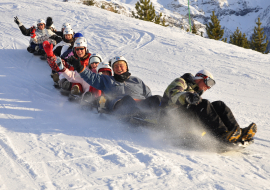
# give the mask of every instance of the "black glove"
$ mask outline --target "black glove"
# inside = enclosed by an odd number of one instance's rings
[[[22,25],[22,24],[18,18],[17,16],[14,17],[14,21],[18,26]]]
[[[73,69],[75,70],[79,73],[83,71],[84,70],[84,66],[82,64],[81,66],[80,59],[80,58],[77,59],[73,56],[72,56],[66,61],[75,68]]]
[[[31,34],[36,31],[36,27],[34,26],[33,25],[30,29],[30,32]]]
[[[198,105],[202,100],[200,96],[196,93],[187,92],[186,101],[188,104],[189,105]]]
[[[51,25],[53,24],[52,17],[47,17],[46,24],[46,28],[49,29],[50,29]]]

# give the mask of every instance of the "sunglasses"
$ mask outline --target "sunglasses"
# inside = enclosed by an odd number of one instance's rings
[[[85,49],[86,48],[76,48],[76,51],[82,50],[81,51]]]
[[[41,26],[45,24],[39,24],[36,26]]]
[[[205,85],[209,88],[213,87],[215,84],[215,80],[203,74],[199,73],[198,74],[197,73],[195,77],[202,77],[204,80]]]

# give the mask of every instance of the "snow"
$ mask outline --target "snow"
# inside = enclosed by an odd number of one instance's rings
[[[0,39],[0,79],[2,84],[0,90],[0,190],[27,189],[169,189],[269,189],[270,185],[269,149],[270,145],[269,137],[270,113],[269,115],[270,56],[221,42],[207,39],[187,33],[177,28],[167,28],[150,23],[130,18],[94,7],[90,7],[79,4],[50,0],[37,0],[30,3],[26,0],[1,0],[0,5],[1,24]],[[222,100],[230,107],[241,126],[245,127],[254,121],[258,126],[258,132],[255,137],[255,143],[242,151],[221,154],[214,151],[190,149],[172,144],[170,140],[173,137],[163,131],[141,127],[135,128],[111,118],[104,118],[92,112],[82,110],[78,104],[71,103],[54,88],[50,73],[50,69],[46,62],[27,52],[29,37],[24,37],[12,19],[16,14],[27,28],[34,24],[38,18],[53,17],[54,24],[58,30],[64,22],[70,22],[76,32],[82,32],[87,39],[90,51],[94,53],[98,52],[106,60],[116,55],[123,55],[129,62],[129,68],[132,74],[141,78],[151,89],[154,94],[162,95],[169,82],[187,72],[195,73],[203,68],[210,70],[214,75],[217,84],[202,96],[212,101]]]

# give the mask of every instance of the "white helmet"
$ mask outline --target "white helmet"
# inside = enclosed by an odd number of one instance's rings
[[[208,71],[204,69],[205,70],[199,70],[201,71],[197,72],[194,78],[194,80],[204,79],[205,84],[210,88],[215,85],[215,81],[213,75]]]
[[[111,63],[112,69],[114,64],[114,63],[118,61],[125,61],[127,65],[127,69],[128,67],[128,63],[126,59],[122,56],[115,56],[115,57],[111,59]]]
[[[83,37],[79,37],[79,39],[78,37],[74,43],[74,48],[78,47],[82,47],[80,46],[85,47],[86,47],[87,50],[87,42],[85,38]]]
[[[89,61],[90,64],[94,63],[98,63],[102,62],[102,58],[98,53],[94,53],[92,54],[91,55]]]
[[[73,37],[74,32],[73,32],[72,28],[65,28],[63,32],[63,35],[67,34],[71,34]]]
[[[68,28],[72,28],[70,24],[71,23],[66,23],[68,22],[64,23],[63,22],[62,29]]]
[[[39,19],[37,20],[37,24],[38,24],[42,23],[46,25],[46,24],[45,20],[41,19]]]
[[[213,75],[208,71],[204,69],[205,70],[200,70],[200,71],[196,73],[194,80],[200,79],[204,79],[203,76],[203,75],[212,78],[210,79],[214,79]]]
[[[112,77],[112,69],[109,64],[108,62],[100,62],[96,70],[97,70],[97,73],[102,74],[103,71],[109,71]]]

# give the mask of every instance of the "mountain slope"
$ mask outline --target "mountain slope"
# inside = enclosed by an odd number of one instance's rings
[[[31,2],[24,0],[2,0],[0,4],[1,23],[0,40],[0,77],[2,84],[0,92],[0,189],[166,189],[251,189],[268,189],[270,173],[269,160],[269,109],[270,103],[268,99],[270,79],[268,72],[270,57],[251,50],[247,50],[228,44],[195,36],[176,28],[167,28],[116,14],[93,7],[84,6],[79,4],[48,0],[38,0]],[[99,52],[106,61],[114,55],[124,55],[129,62],[130,73],[139,77],[149,86],[154,94],[162,95],[167,85],[174,79],[187,72],[194,73],[203,68],[209,69],[214,75],[217,85],[202,96],[212,101],[223,100],[232,109],[240,125],[244,127],[254,121],[259,127],[254,144],[242,152],[227,154],[220,154],[207,150],[196,150],[174,145],[171,136],[164,132],[141,127],[135,128],[109,118],[105,119],[94,113],[81,110],[79,105],[71,103],[54,88],[50,75],[50,69],[47,63],[30,54],[26,50],[29,38],[22,35],[12,19],[16,14],[26,27],[30,27],[39,18],[53,17],[54,24],[58,30],[64,22],[70,22],[76,32],[82,32],[87,39],[90,52]]]

